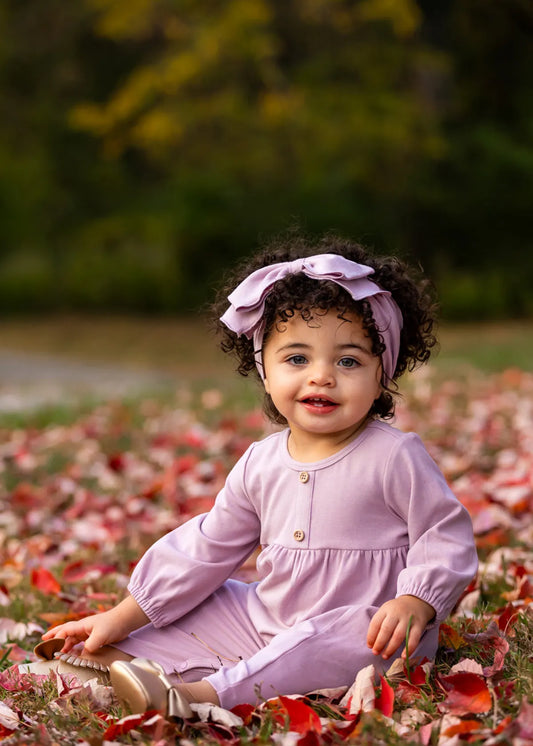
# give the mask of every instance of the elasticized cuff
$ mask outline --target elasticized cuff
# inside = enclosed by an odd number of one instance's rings
[[[433,607],[435,611],[435,618],[426,625],[426,629],[431,629],[440,624],[448,615],[447,610],[443,609],[435,597],[436,596],[426,589],[418,588],[411,588],[403,588],[396,593],[396,598],[405,595],[413,596],[427,603]]]
[[[142,588],[134,584],[130,583],[127,588],[128,591],[138,604],[142,610],[147,616],[155,628],[160,628],[169,623],[164,617],[162,612]]]

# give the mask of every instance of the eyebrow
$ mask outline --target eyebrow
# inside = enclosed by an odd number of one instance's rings
[[[371,350],[359,344],[353,343],[348,343],[346,344],[336,345],[336,349],[341,350],[357,350],[371,356],[373,354]],[[288,343],[277,348],[275,352],[284,352],[296,349],[302,349],[304,350],[311,349],[312,346],[304,343],[295,342],[293,343]]]

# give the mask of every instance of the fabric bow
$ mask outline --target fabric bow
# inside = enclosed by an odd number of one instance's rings
[[[382,335],[386,348],[382,355],[383,370],[389,381],[393,378],[399,350],[400,334],[403,323],[401,312],[389,291],[383,290],[374,282],[367,277],[375,272],[371,267],[359,264],[339,255],[331,254],[320,254],[295,260],[290,262],[277,263],[258,269],[245,278],[229,296],[230,306],[220,319],[226,326],[238,335],[244,335],[249,339],[253,338],[258,370],[262,378],[264,377],[261,352],[264,330],[263,320],[265,300],[274,284],[288,275],[303,273],[307,276],[318,281],[331,280],[346,290],[354,300],[368,300],[378,332]]]

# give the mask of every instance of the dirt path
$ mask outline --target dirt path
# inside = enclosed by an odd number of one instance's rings
[[[73,401],[88,397],[101,397],[133,395],[143,392],[170,387],[174,379],[167,373],[125,366],[95,363],[80,360],[74,361],[56,356],[0,349],[0,412],[18,411],[35,408],[45,405]]]

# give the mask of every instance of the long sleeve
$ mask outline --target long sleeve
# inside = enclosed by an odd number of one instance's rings
[[[143,556],[133,572],[128,589],[155,627],[161,627],[174,621],[193,609],[222,584],[242,563],[258,545],[260,530],[259,518],[249,500],[244,486],[247,461],[252,450],[253,445],[241,458],[229,474],[224,487],[218,495],[210,512],[197,516],[158,540]]]
[[[397,582],[397,595],[409,594],[419,597],[433,606],[436,611],[436,621],[441,621],[450,613],[463,590],[475,575],[477,568],[477,558],[471,521],[467,512],[450,490],[444,477],[416,435],[410,433],[392,449],[384,473],[384,485],[386,501],[390,509],[407,523],[409,539],[409,548],[406,568],[400,572]]]

